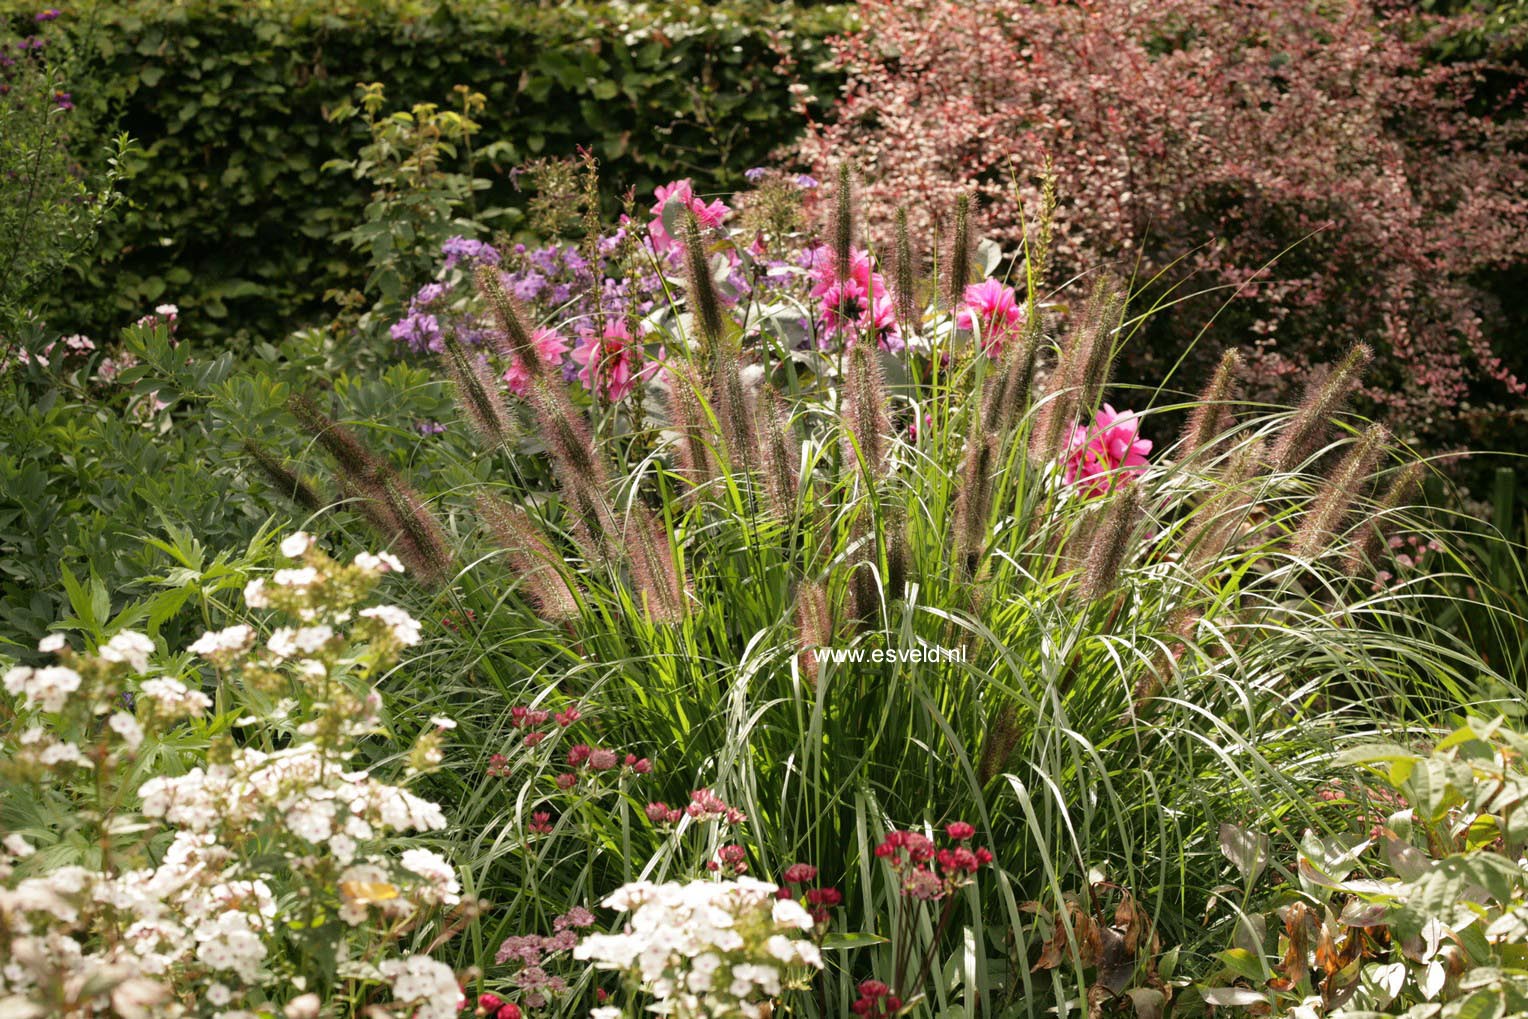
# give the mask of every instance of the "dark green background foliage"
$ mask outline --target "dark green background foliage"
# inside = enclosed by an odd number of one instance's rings
[[[56,281],[41,303],[58,329],[105,335],[161,301],[181,306],[186,335],[199,339],[243,335],[267,338],[323,314],[325,290],[358,286],[365,273],[360,259],[331,238],[359,221],[367,198],[365,183],[321,168],[330,159],[352,157],[364,140],[364,124],[330,125],[324,115],[364,81],[382,81],[392,110],[418,102],[450,103],[452,86],[463,83],[489,97],[478,142],[508,141],[512,154],[497,165],[495,201],[516,202],[509,169],[526,158],[571,155],[579,144],[593,148],[611,191],[634,186],[640,195],[669,179],[691,175],[704,190],[730,189],[804,125],[801,102],[788,91],[793,74],[823,103],[833,100],[836,79],[824,68],[825,38],[847,25],[845,8],[741,1],[714,6],[496,3],[421,5],[287,0],[277,3],[154,1],[70,6],[60,22],[79,58],[69,85],[91,131],[76,140],[79,156],[98,154],[112,130],[128,130],[144,148],[125,190],[134,207],[106,228],[96,264]],[[29,22],[35,4],[13,15],[18,28]],[[781,51],[792,55],[795,67],[781,67]]]

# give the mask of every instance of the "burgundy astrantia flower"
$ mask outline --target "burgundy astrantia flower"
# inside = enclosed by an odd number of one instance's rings
[[[891,831],[875,849],[875,855],[886,861],[899,876],[903,896],[922,900],[940,900],[972,880],[977,870],[993,862],[993,855],[985,847],[971,848],[963,844],[975,835],[974,826],[958,820],[946,826],[946,835],[959,844],[953,847],[940,847],[928,836],[912,831]]]

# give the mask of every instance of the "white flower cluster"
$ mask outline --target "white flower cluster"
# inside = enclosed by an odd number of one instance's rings
[[[598,968],[618,970],[635,979],[656,999],[651,1009],[659,1014],[763,1019],[765,1000],[780,993],[791,968],[822,968],[819,947],[804,935],[814,924],[808,912],[794,900],[775,898],[776,885],[749,878],[657,884],[642,882],[625,885],[605,900],[604,906],[631,913],[622,933],[588,935],[575,949],[575,958],[593,961]]]
[[[3,778],[65,785],[81,806],[69,837],[86,846],[112,846],[99,865],[35,869],[43,854],[18,832],[0,834],[0,1015],[114,1015],[122,1019],[203,1016],[218,1019],[316,1019],[324,1007],[319,984],[340,974],[303,974],[308,986],[294,987],[274,951],[297,938],[344,939],[314,954],[369,959],[362,977],[387,986],[397,1007],[385,1014],[430,1019],[456,1017],[462,994],[451,968],[421,955],[390,959],[384,933],[421,911],[459,904],[461,888],[451,863],[430,849],[395,846],[396,835],[444,829],[441,807],[353,766],[353,736],[373,729],[381,698],[351,675],[390,665],[399,649],[419,640],[419,623],[400,609],[384,606],[353,613],[382,575],[402,568],[389,554],[358,556],[353,567],[333,562],[303,533],[283,540],[281,551],[304,564],[272,573],[269,590],[254,581],[250,606],[268,605],[300,623],[276,629],[262,647],[252,626],[239,624],[204,634],[189,650],[230,671],[227,684],[268,694],[279,706],[240,717],[237,726],[279,725],[280,731],[227,742],[185,774],[153,776],[136,788],[141,817],[121,813],[133,793],[109,784],[134,773],[130,762],[148,736],[213,707],[210,698],[173,676],[131,677],[147,670],[154,643],[138,633],[120,632],[91,655],[76,655],[60,633],[44,639],[40,651],[61,656],[56,666],[12,668],[2,676],[5,691],[36,716],[0,736],[0,755],[13,764]],[[103,785],[69,779],[76,769],[96,769]],[[433,718],[427,736],[438,744],[450,722]],[[324,701],[311,696],[315,675],[326,677]],[[306,923],[336,912],[346,925]]]

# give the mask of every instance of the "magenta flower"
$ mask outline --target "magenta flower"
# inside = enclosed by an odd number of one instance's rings
[[[848,335],[850,342],[855,334],[864,333],[874,337],[879,347],[893,352],[901,350],[905,345],[896,324],[894,306],[884,279],[876,270],[869,254],[856,248],[850,248],[848,279],[840,280],[835,256],[830,248],[820,245],[807,251],[807,267],[813,281],[810,296],[819,301],[818,323],[823,332],[818,344],[826,350],[832,338]]]
[[[1014,289],[994,279],[987,279],[980,283],[968,285],[965,289],[963,306],[957,316],[957,327],[966,330],[978,329],[983,347],[988,356],[994,359],[1000,355],[1003,342],[1018,335],[1025,311],[1017,299]]]
[[[596,336],[592,330],[580,330],[578,344],[571,357],[582,367],[578,374],[590,391],[600,388],[611,402],[618,402],[630,394],[637,382],[656,369],[657,363],[645,369],[640,368],[644,355],[642,344],[632,337],[623,319],[607,322],[602,336]]]
[[[1108,403],[1096,415],[1093,428],[1087,430],[1073,425],[1064,459],[1066,482],[1080,486],[1088,496],[1102,495],[1131,480],[1131,475],[1145,466],[1154,443],[1139,437],[1139,418],[1132,411],[1117,411]]]
[[[550,366],[560,365],[563,357],[571,348],[567,341],[559,334],[553,330],[545,328],[537,328],[532,335],[532,341],[543,364]],[[502,377],[511,392],[522,398],[527,395],[530,375],[519,358],[515,358]]]
[[[653,218],[649,223],[648,230],[654,249],[661,254],[678,247],[680,242],[668,233],[662,219],[663,210],[671,199],[678,199],[695,215],[702,229],[719,227],[732,210],[719,199],[708,205],[694,194],[693,185],[691,179],[681,179],[655,189],[656,200],[650,211]]]

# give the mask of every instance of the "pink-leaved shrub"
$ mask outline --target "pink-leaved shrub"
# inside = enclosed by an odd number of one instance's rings
[[[1480,98],[1484,64],[1431,61],[1435,41],[1465,26],[1459,19],[1423,18],[1412,4],[1346,0],[1317,5],[1276,0],[1085,0],[867,0],[859,6],[864,29],[835,43],[848,80],[833,119],[809,131],[799,153],[818,170],[852,152],[864,176],[866,208],[906,206],[915,230],[944,218],[961,190],[979,193],[981,228],[1012,254],[1022,233],[1014,189],[1036,205],[1039,172],[1049,159],[1062,185],[1051,283],[1106,262],[1144,282],[1160,274],[1154,293],[1211,291],[1155,316],[1155,332],[1122,353],[1133,369],[1159,376],[1207,324],[1187,367],[1169,383],[1187,390],[1223,346],[1248,346],[1248,396],[1289,400],[1307,371],[1358,340],[1375,344],[1387,370],[1371,380],[1368,406],[1416,437],[1471,445],[1505,438],[1480,429],[1520,402],[1523,353],[1491,332],[1495,300],[1477,285],[1482,273],[1521,263],[1528,246],[1528,172],[1518,111]]]

